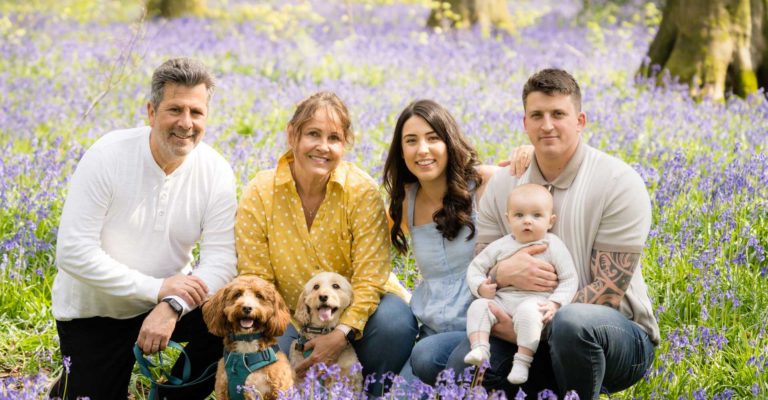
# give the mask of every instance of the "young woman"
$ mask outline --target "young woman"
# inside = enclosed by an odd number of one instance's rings
[[[474,255],[475,219],[475,204],[494,168],[480,165],[476,152],[463,136],[457,122],[445,108],[432,100],[419,100],[408,105],[399,116],[384,169],[384,186],[390,196],[389,213],[393,221],[389,236],[398,252],[405,255],[410,247],[405,233],[410,232],[410,245],[423,282],[414,290],[410,305],[413,313],[421,323],[418,341],[411,354],[410,365],[415,375],[426,383],[434,384],[437,374],[444,369],[449,355],[466,335],[466,311],[473,298],[465,281],[467,267]]]
[[[467,267],[474,257],[476,205],[496,167],[481,165],[476,152],[463,135],[453,116],[441,105],[431,100],[418,100],[408,105],[401,113],[397,122],[384,169],[384,186],[390,197],[389,214],[393,222],[390,232],[392,243],[400,254],[406,254],[410,246],[422,279],[410,302],[412,312],[421,323],[419,338],[411,353],[410,364],[414,375],[426,383],[434,384],[438,373],[444,369],[451,353],[466,336],[466,310],[473,299],[466,282]],[[520,146],[513,151],[511,173],[520,175],[531,161],[532,146]],[[410,244],[406,236],[406,231],[410,236]]]

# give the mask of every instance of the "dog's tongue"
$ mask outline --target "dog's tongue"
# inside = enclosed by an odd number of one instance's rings
[[[240,322],[240,326],[247,329],[252,327],[254,324],[254,320],[252,319],[241,319]]]
[[[329,307],[322,307],[318,309],[318,315],[321,321],[326,322],[332,319],[332,309]]]

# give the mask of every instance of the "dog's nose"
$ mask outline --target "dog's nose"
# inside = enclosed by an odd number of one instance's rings
[[[328,300],[328,296],[326,295],[319,295],[318,297],[321,302],[326,302]]]
[[[243,308],[242,306],[242,310],[244,314],[250,314],[252,310],[252,307],[248,306],[244,306]]]

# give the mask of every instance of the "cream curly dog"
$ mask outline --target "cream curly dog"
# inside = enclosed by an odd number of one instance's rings
[[[291,365],[294,369],[311,354],[311,351],[304,351],[303,344],[316,336],[328,333],[335,329],[344,310],[351,304],[353,295],[351,283],[344,277],[334,272],[322,272],[311,279],[306,283],[297,303],[294,319],[300,326],[300,338],[292,343],[289,358]],[[350,371],[353,365],[359,362],[353,347],[349,342],[338,358],[337,363],[341,369],[341,377],[349,377],[351,385],[359,390],[362,386],[362,374],[360,370],[350,376]]]

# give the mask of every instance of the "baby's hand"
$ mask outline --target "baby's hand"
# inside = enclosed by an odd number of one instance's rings
[[[556,312],[560,307],[560,304],[552,301],[543,301],[539,303],[539,309],[542,314],[542,320],[543,324],[547,324],[553,317]]]
[[[488,278],[480,284],[478,288],[478,293],[482,298],[491,299],[495,298],[496,292],[497,284],[491,282],[490,278]]]

